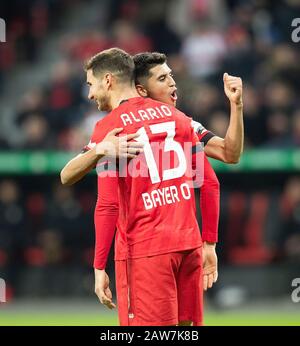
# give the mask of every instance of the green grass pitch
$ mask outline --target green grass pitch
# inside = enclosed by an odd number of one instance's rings
[[[61,326],[114,326],[118,325],[118,321],[116,313],[107,312],[101,311],[100,313],[96,313],[93,311],[89,313],[85,311],[82,313],[78,312],[70,313],[71,312],[65,313],[61,312],[57,313],[53,312],[28,312],[24,313],[20,312],[2,311],[0,310],[0,325],[5,326],[13,325],[16,326],[28,326],[32,325],[41,326],[52,326],[56,325]],[[296,326],[296,325],[300,326],[300,313],[291,312],[291,313],[261,313],[224,312],[217,312],[216,311],[206,313],[205,322],[205,326]]]

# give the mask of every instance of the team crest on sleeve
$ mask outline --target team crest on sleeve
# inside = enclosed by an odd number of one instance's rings
[[[192,120],[191,123],[192,128],[194,129],[195,133],[201,134],[206,131],[205,127],[200,123],[196,121]]]

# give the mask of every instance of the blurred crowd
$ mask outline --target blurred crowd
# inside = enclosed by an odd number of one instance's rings
[[[102,49],[117,46],[133,54],[143,51],[159,51],[167,54],[177,82],[179,98],[178,107],[218,135],[224,137],[228,125],[229,113],[229,104],[224,94],[222,77],[224,72],[242,77],[244,84],[245,147],[289,147],[300,146],[300,113],[299,100],[300,80],[299,47],[291,39],[292,28],[291,23],[293,18],[300,17],[300,2],[296,0],[280,0],[275,2],[264,0],[243,1],[239,0],[160,0],[114,0],[108,2],[105,23],[101,22],[78,34],[59,36],[58,45],[63,58],[54,68],[49,79],[42,89],[32,86],[17,104],[15,122],[18,136],[2,138],[1,143],[2,148],[21,149],[53,149],[79,151],[89,139],[95,122],[103,116],[87,98],[84,72],[82,68],[84,60]],[[56,26],[72,2],[66,1],[47,1],[39,2],[31,0],[25,10],[18,13],[8,13],[10,20],[7,43],[1,47],[0,71],[11,71],[20,59],[35,62],[40,41],[50,32],[55,18]]]
[[[93,212],[96,198],[93,189],[75,190],[71,187],[62,188],[57,178],[44,177],[35,185],[35,189],[24,177],[19,180],[15,179],[1,179],[0,184],[0,228],[1,232],[0,243],[0,276],[6,280],[9,288],[8,296],[12,297],[16,294],[34,296],[50,295],[79,292],[91,292],[90,287],[84,289],[82,277],[84,270],[90,274],[93,261],[94,249]],[[74,275],[73,281],[68,275]],[[49,186],[45,183],[51,179]]]
[[[59,28],[64,15],[71,6],[71,2],[67,0],[49,0],[43,1],[29,0],[27,1],[13,0],[8,1],[4,1],[0,3],[0,12],[1,18],[5,20],[6,24],[6,40],[5,44],[0,44],[0,90],[4,88],[5,80],[18,64],[27,63],[32,64],[36,62],[39,57],[39,49],[42,42],[53,30]],[[75,3],[80,1],[76,0]]]

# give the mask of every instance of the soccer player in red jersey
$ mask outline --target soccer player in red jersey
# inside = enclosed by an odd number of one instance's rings
[[[224,90],[226,95],[230,101],[231,113],[230,124],[226,135],[224,139],[217,136],[207,130],[198,122],[192,121],[192,125],[200,140],[204,145],[205,154],[209,156],[227,163],[235,163],[239,160],[243,147],[242,81],[240,77],[231,76],[226,73],[224,75]],[[176,107],[177,95],[176,83],[173,77],[171,68],[167,65],[167,59],[164,54],[155,52],[145,52],[134,55],[135,69],[135,79],[136,87],[140,95],[146,97],[150,97],[161,102],[172,105]],[[217,241],[217,235],[219,216],[219,185],[218,180],[210,164],[205,157],[204,168],[204,183],[201,189],[201,195],[200,204],[202,219],[203,258],[204,289],[210,288],[213,283],[213,275],[210,268],[217,265],[217,257],[215,251],[215,245]]]
[[[142,53],[135,56],[136,76],[136,86],[140,94],[144,96],[151,96],[163,102],[175,105],[177,97],[175,83],[170,73],[170,69],[166,64],[166,58],[163,54],[153,53]],[[217,158],[221,159],[226,162],[235,162],[239,157],[242,150],[243,135],[242,112],[242,105],[237,103],[241,101],[241,94],[242,84],[240,78],[229,76],[224,74],[224,86],[225,92],[231,101],[232,115],[231,127],[228,132],[229,136],[235,134],[237,138],[236,142],[235,151],[227,149],[233,149],[228,145],[226,147],[226,142],[228,143],[228,138],[223,139],[215,136],[201,126],[201,124],[192,122],[201,130],[198,135],[201,140],[210,141],[213,137],[211,152],[218,154],[219,146],[222,150]],[[210,234],[204,243],[206,247],[203,253],[206,258],[204,262],[204,275],[206,269],[208,274],[204,276],[204,287],[212,287],[212,282],[216,280],[217,273],[216,268],[216,256],[214,248],[214,243],[217,239],[217,231]],[[217,230],[217,223],[213,223],[211,229]],[[213,171],[212,180],[218,183]],[[116,269],[118,273],[118,265],[123,262],[117,261]],[[207,198],[205,205],[210,206],[209,200]],[[118,296],[119,310],[121,300]],[[214,203],[214,197],[210,200]],[[205,210],[202,208],[202,215]],[[211,169],[210,165],[205,165]],[[209,191],[211,196],[213,191]],[[207,233],[203,232],[207,238]],[[205,196],[204,192],[201,197]],[[206,210],[214,209],[207,208]],[[179,319],[182,323],[182,318]]]
[[[191,143],[194,152],[193,159],[198,155],[199,142],[190,124],[190,119],[171,106],[138,95],[134,86],[134,64],[129,55],[119,49],[112,49],[98,54],[86,64],[87,80],[90,87],[89,98],[96,101],[100,110],[111,111],[107,116],[96,124],[91,142],[100,143],[108,131],[115,127],[123,127],[125,133],[139,133],[137,140],[144,143],[144,151],[137,163],[133,161],[125,166],[125,176],[123,169],[116,171],[114,165],[106,161],[99,163],[97,168],[99,180],[98,193],[99,206],[96,210],[97,215],[95,219],[96,227],[95,268],[96,286],[104,289],[99,299],[106,305],[112,304],[105,271],[106,262],[117,222],[116,244],[126,244],[116,251],[116,276],[119,281],[118,304],[122,304],[120,296],[127,300],[129,287],[129,306],[126,315],[120,316],[122,325],[178,325],[179,319],[193,321],[195,325],[202,324],[201,316],[202,304],[202,241],[195,214],[194,192],[191,186],[192,181],[189,157],[184,149],[186,143]],[[119,185],[119,196],[115,195],[114,183]],[[161,144],[158,152],[152,147],[156,143]],[[122,294],[123,286],[127,294]],[[139,175],[131,177],[138,171]],[[106,183],[109,176],[110,184]],[[110,175],[113,170],[115,175]]]

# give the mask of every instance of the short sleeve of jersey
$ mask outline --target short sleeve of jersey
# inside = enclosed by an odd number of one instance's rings
[[[210,139],[215,136],[215,134],[205,128],[202,124],[191,119],[191,125],[198,137],[200,142],[204,142],[204,147]]]

